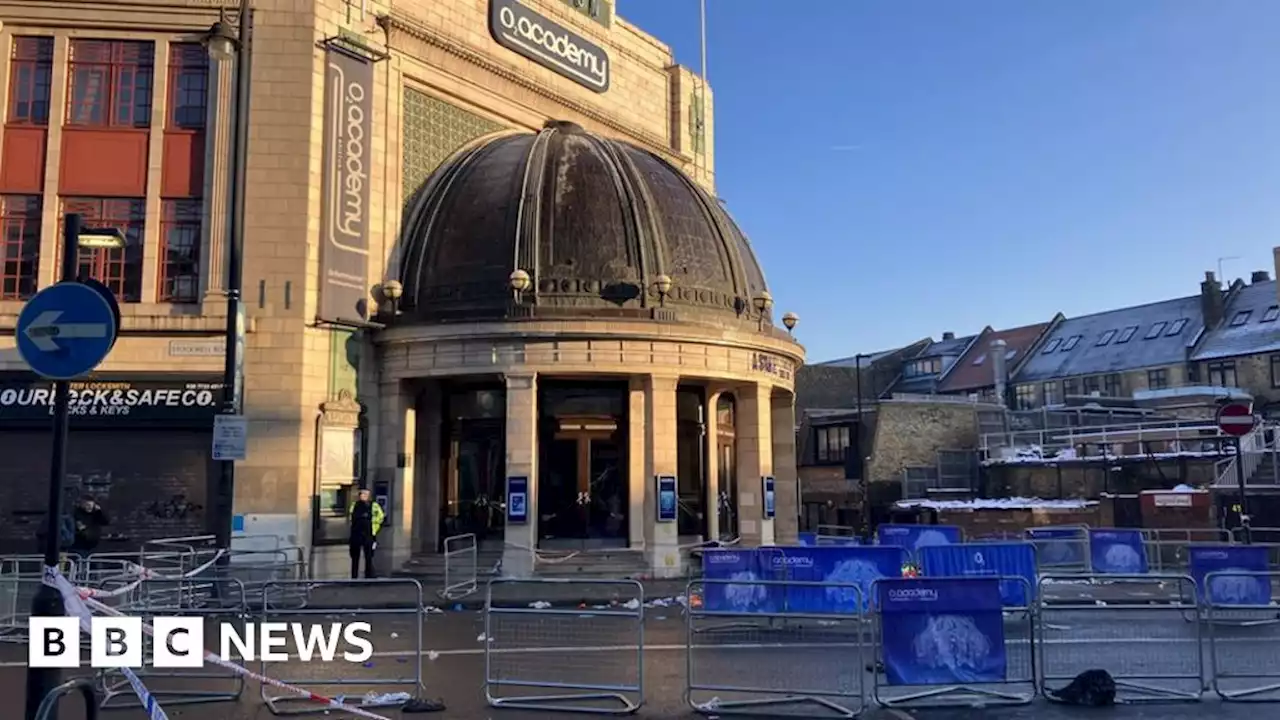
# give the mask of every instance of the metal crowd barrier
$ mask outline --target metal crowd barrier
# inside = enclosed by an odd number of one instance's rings
[[[62,698],[75,692],[79,692],[82,696],[85,712],[85,720],[98,720],[98,704],[92,682],[89,678],[76,678],[63,683],[47,693],[35,713],[35,720],[55,720],[58,714],[59,702]]]
[[[304,549],[297,547],[283,547],[272,550],[236,550],[228,552],[228,563],[211,569],[210,576],[236,579],[244,585],[250,606],[260,606],[265,603],[284,604],[294,604],[305,603],[310,591],[310,586],[304,582],[307,578]]]
[[[1027,528],[1023,533],[1023,540],[1032,544],[1036,552],[1037,565],[1041,570],[1062,573],[1088,573],[1090,569],[1090,548],[1088,526],[1084,525]]]
[[[1146,549],[1150,573],[1181,574],[1187,572],[1189,567],[1188,546],[1198,544],[1230,543],[1232,539],[1231,531],[1219,528],[1148,528],[1140,530]]]
[[[205,598],[190,594],[191,579],[149,579],[143,581],[128,602],[104,601],[133,616],[140,616],[145,623],[152,624],[154,616],[173,615],[204,618],[205,624],[203,643],[196,652],[219,651],[220,624],[228,624],[243,633],[250,610],[243,585],[235,579],[217,580],[216,605],[209,605]],[[240,700],[246,685],[244,677],[219,666],[206,664],[199,668],[179,669],[153,667],[154,642],[165,640],[147,637],[144,647],[144,666],[135,672],[163,707]],[[141,705],[128,680],[118,670],[106,670],[99,677],[103,697],[101,704],[102,709],[137,708]]]
[[[415,579],[367,579],[363,580],[269,581],[264,584],[258,620],[262,622],[297,622],[313,624],[317,615],[329,619],[331,623],[318,623],[307,632],[324,629],[334,632],[342,625],[351,622],[401,616],[404,620],[393,625],[396,635],[407,638],[402,647],[388,652],[388,625],[376,624],[377,639],[371,638],[376,652],[406,657],[407,663],[389,663],[383,668],[374,658],[357,668],[348,662],[321,663],[311,660],[308,667],[321,669],[299,678],[278,677],[283,670],[273,669],[266,660],[261,660],[261,674],[333,697],[347,705],[369,710],[403,705],[406,699],[391,691],[398,690],[416,697],[423,689],[423,623],[425,619],[423,588]],[[261,699],[273,715],[288,716],[331,712],[327,708],[293,694],[273,694],[265,683],[261,686]],[[350,597],[341,595],[342,590],[377,588],[378,607],[368,608],[351,603]],[[335,595],[333,605],[318,606],[311,601],[317,596]],[[307,584],[312,594],[305,599],[296,586]],[[410,672],[397,671],[396,667],[407,667]]]
[[[485,611],[485,693],[489,706],[551,712],[581,712],[597,714],[624,715],[638,711],[644,702],[644,591],[641,583],[631,580],[527,579],[495,578],[487,583]],[[581,588],[583,596],[595,596],[612,588],[615,601],[599,608],[511,607],[494,605],[494,587],[521,585],[536,589],[557,588],[554,594],[563,594],[565,589]],[[504,695],[507,688],[519,688],[535,694]],[[535,594],[545,596],[553,593],[541,591]]]
[[[472,532],[449,537],[444,540],[444,586],[439,595],[447,600],[461,599],[476,592],[478,588],[477,573],[477,538]]]
[[[43,574],[43,555],[11,555],[0,557],[0,642],[26,643],[29,636],[29,620],[32,601],[42,582]],[[77,570],[76,562],[68,556],[63,556],[60,569],[68,577],[74,576]]]
[[[1280,610],[1272,599],[1280,588],[1280,573],[1225,571],[1206,574],[1203,591],[1212,690],[1225,702],[1280,702]]]
[[[1087,577],[1095,587],[1089,597],[1042,606],[1039,613],[1038,642],[1039,689],[1043,694],[1070,683],[1079,673],[1096,668],[1106,669],[1116,681],[1118,698],[1131,702],[1154,701],[1199,701],[1204,693],[1205,669],[1202,634],[1195,582],[1186,576],[1108,575]],[[1156,581],[1171,592],[1160,598],[1160,605],[1143,596]],[[1057,579],[1080,579],[1078,575],[1042,575],[1041,588]]]
[[[857,614],[778,611],[773,613],[712,610],[690,606],[686,612],[686,703],[701,714],[767,714],[784,706],[808,705],[816,712],[855,719],[865,707],[865,662],[866,626]],[[834,594],[853,601],[854,607],[864,607],[861,587],[855,584],[761,580],[749,583],[767,593],[770,587],[782,591],[775,594],[785,598],[792,589],[807,588],[825,597]],[[716,594],[728,595],[745,585],[731,580],[702,580],[689,583],[685,597],[706,597],[708,588],[720,587]],[[780,659],[777,652],[799,652]]]
[[[903,678],[892,684],[886,653],[884,616],[879,610],[875,613],[874,657],[884,667],[875,669],[871,698],[882,707],[916,709],[1026,705],[1034,701],[1037,690],[1037,657],[1035,651],[1035,613],[1033,607],[1009,607],[1002,604],[989,612],[1000,616],[998,622],[1003,624],[1003,647],[991,647],[992,639],[964,612],[950,612],[944,607],[929,615],[912,642],[916,663],[937,676],[910,680]],[[1023,587],[1022,597],[1033,598],[1032,588],[1024,577],[985,576],[957,578],[925,578],[926,581],[954,581],[958,583],[997,580],[1002,583],[1020,583]],[[993,671],[986,665],[999,651],[1004,655],[1002,671]],[[884,580],[873,583],[873,598],[877,597]],[[889,579],[893,583],[910,583],[899,579]],[[943,677],[964,682],[941,681]]]

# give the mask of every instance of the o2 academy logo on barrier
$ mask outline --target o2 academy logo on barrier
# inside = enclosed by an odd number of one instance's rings
[[[70,383],[70,411],[72,416],[111,419],[191,420],[213,416],[222,398],[222,384],[217,382],[91,380]],[[53,384],[42,381],[0,381],[0,420],[28,420],[39,417],[47,417],[53,413]]]
[[[602,48],[563,27],[521,5],[515,0],[491,0],[489,24],[492,36],[501,45],[598,93],[605,93],[609,88],[611,75],[609,57]]]

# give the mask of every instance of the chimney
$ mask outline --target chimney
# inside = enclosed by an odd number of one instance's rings
[[[1205,328],[1215,328],[1222,320],[1225,312],[1224,301],[1224,295],[1220,284],[1212,271],[1205,271],[1205,280],[1201,285],[1201,307]]]
[[[947,331],[942,333],[942,341],[950,341],[955,339],[955,333]]]
[[[992,361],[991,366],[993,370],[996,400],[1002,405],[1007,405],[1007,397],[1006,342],[1000,338],[992,342],[989,355]]]
[[[1263,283],[1270,281],[1270,276],[1268,271],[1263,270],[1253,271],[1251,278],[1251,284]]]

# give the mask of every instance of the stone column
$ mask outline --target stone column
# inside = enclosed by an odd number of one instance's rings
[[[772,396],[771,403],[772,429],[772,461],[776,492],[775,542],[780,545],[793,545],[798,543],[799,514],[800,510],[798,472],[796,458],[796,436],[794,395],[790,393],[780,393]]]
[[[646,542],[649,565],[656,577],[673,577],[681,574],[681,559],[679,549],[678,522],[657,523],[656,476],[661,475],[676,475],[678,470],[676,390],[678,379],[674,377],[650,376],[646,380],[646,448],[647,470],[645,476],[645,499],[644,516],[647,529]]]
[[[768,388],[757,384],[742,386],[737,394],[737,437],[740,531],[743,545],[747,546],[775,544],[774,522],[764,520],[762,476],[772,475],[772,423],[770,419],[771,402]]]
[[[441,461],[442,403],[439,384],[435,382],[427,382],[417,400],[417,416],[418,426],[415,446],[413,450],[413,470],[417,495],[415,503],[415,530],[413,546],[415,552],[434,553],[439,551],[441,491],[442,486]]]
[[[522,525],[508,524],[505,530],[505,544],[502,560],[503,575],[515,577],[530,577],[534,570],[534,553],[537,545],[539,508],[538,498],[537,453],[538,446],[537,429],[538,425],[537,378],[535,374],[506,376],[506,477],[523,476],[528,478],[527,521]]]
[[[377,472],[375,478],[389,483],[390,507],[386,507],[388,529],[380,534],[378,545],[380,560],[379,564],[385,573],[400,567],[410,558],[414,545],[415,495],[416,491],[413,459],[418,424],[416,416],[416,391],[409,383],[397,380],[380,382],[378,397],[378,425],[375,432]]]
[[[706,482],[704,503],[708,514],[707,530],[708,536],[706,540],[711,541],[720,539],[719,517],[720,495],[719,480],[718,415],[717,408],[723,391],[714,388],[707,391],[707,403],[704,421],[704,435],[703,439],[704,449]]]
[[[647,403],[647,383],[644,377],[632,377],[629,382],[627,423],[628,431],[627,463],[628,475],[628,502],[629,548],[640,551],[646,547],[647,530],[651,521],[649,502],[651,480],[648,475],[646,407]]]

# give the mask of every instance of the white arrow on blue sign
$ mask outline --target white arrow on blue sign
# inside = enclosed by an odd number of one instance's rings
[[[16,325],[16,338],[18,351],[35,373],[45,378],[56,380],[69,380],[89,374],[107,357],[115,342],[118,330],[115,312],[105,290],[75,282],[61,282],[39,292],[24,306]]]

